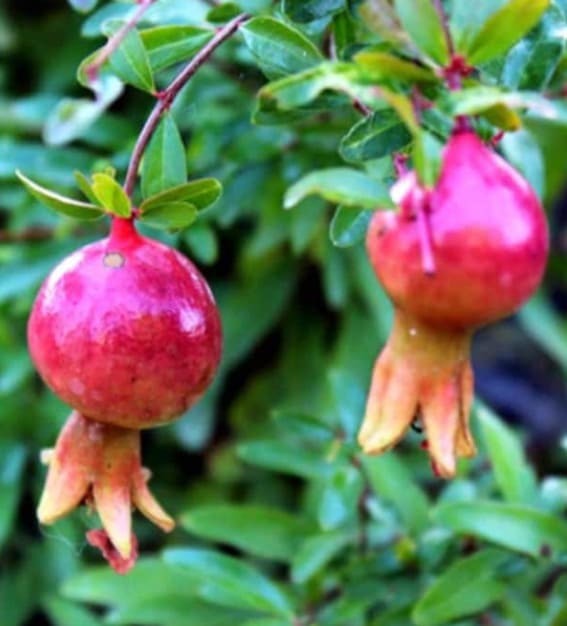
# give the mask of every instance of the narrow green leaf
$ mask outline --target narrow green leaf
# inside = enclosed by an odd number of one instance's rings
[[[567,26],[566,15],[560,7],[552,3],[537,26],[523,39],[512,48],[507,56],[502,72],[502,82],[508,89],[531,89],[541,91],[548,86],[560,62],[566,47],[566,39],[562,34]]]
[[[26,187],[30,193],[46,206],[66,216],[78,219],[84,219],[91,220],[98,219],[104,215],[103,211],[98,205],[83,202],[67,197],[52,191],[41,186],[26,177],[20,172],[16,170],[16,175]]]
[[[309,524],[298,516],[273,508],[253,504],[248,505],[211,505],[193,509],[183,514],[180,522],[186,530],[201,537],[237,548],[257,557],[286,562],[292,558],[305,534],[314,530]]]
[[[380,207],[391,207],[393,204],[386,186],[360,171],[344,167],[313,171],[305,176],[289,188],[285,196],[284,205],[288,209],[296,205],[307,196],[314,194],[319,195],[331,202],[351,207],[375,208]]]
[[[330,238],[333,244],[338,247],[349,247],[357,244],[364,240],[368,226],[374,212],[370,210],[346,208],[340,205],[336,210],[330,224]]]
[[[247,610],[251,610],[288,617],[292,616],[292,608],[286,596],[267,578],[250,565],[238,559],[208,550],[196,549],[174,549],[165,551],[164,558],[167,563],[176,565],[181,570],[199,578],[198,593],[201,598],[215,604]]]
[[[434,72],[417,64],[385,52],[372,50],[364,50],[354,56],[354,61],[376,76],[382,78],[389,78],[397,80],[405,80],[409,82],[425,83],[438,82],[439,78]]]
[[[376,80],[367,73],[363,68],[352,63],[334,62],[325,62],[299,73],[288,76],[268,84],[260,90],[260,108],[265,111],[272,111],[275,105],[280,108],[286,110],[305,106],[320,96],[326,89],[346,94],[351,99],[356,99],[363,103],[376,108],[383,105],[383,90],[378,90],[375,85]],[[280,124],[287,120],[283,118]]]
[[[294,556],[292,564],[292,578],[295,583],[301,585],[309,580],[320,571],[336,556],[348,545],[351,540],[351,536],[347,533],[343,531],[335,531],[314,535],[303,539],[301,546]]]
[[[187,202],[192,204],[199,210],[203,210],[218,200],[222,193],[222,186],[218,180],[211,178],[204,178],[191,181],[172,187],[146,198],[140,206],[140,211],[143,213],[159,206],[172,202]]]
[[[488,451],[497,484],[505,498],[512,502],[519,502],[527,504],[535,504],[537,500],[537,482],[533,471],[527,462],[524,452],[518,439],[506,425],[500,420],[485,406],[479,406],[476,412],[482,428],[483,438]]]
[[[449,53],[446,39],[440,19],[431,0],[395,0],[394,4],[403,26],[419,49],[433,60],[440,65],[445,65],[449,59]]]
[[[437,578],[421,598],[415,607],[412,616],[417,626],[444,626],[454,620],[479,613],[487,608],[501,597],[506,590],[506,585],[495,577],[497,568],[510,558],[506,553],[492,549],[487,549],[465,558],[458,560]]]
[[[463,51],[469,62],[476,65],[484,63],[505,53],[533,27],[537,24],[544,12],[549,8],[550,0],[509,0],[504,6],[490,16],[480,30]]]
[[[78,187],[83,194],[92,204],[97,205],[100,203],[93,192],[92,188],[91,183],[87,177],[81,171],[75,170],[73,174]]]
[[[323,61],[324,57],[314,44],[299,30],[272,17],[257,17],[244,24],[240,29],[245,41],[266,75],[271,78],[277,78],[302,71],[312,67]]]
[[[389,108],[376,112],[356,123],[345,136],[341,142],[340,149],[341,156],[347,161],[356,163],[387,156],[406,147],[412,141],[412,135],[396,113]]]
[[[283,10],[293,21],[300,22],[308,22],[328,17],[345,9],[346,5],[345,0],[283,0]]]
[[[92,183],[91,187],[93,193],[103,207],[110,213],[117,216],[125,218],[130,217],[132,209],[130,201],[124,190],[112,176],[104,173],[95,173],[92,177]]]
[[[237,449],[239,457],[251,464],[268,469],[308,479],[325,477],[331,470],[331,464],[327,462],[320,456],[298,448],[296,445],[279,441],[266,440],[268,441],[256,441],[240,444]]]
[[[197,218],[198,210],[193,204],[186,202],[172,201],[159,205],[155,205],[141,213],[140,217],[140,221],[154,227],[163,229],[174,230],[179,230],[187,227],[193,223]]]
[[[145,199],[173,187],[180,186],[186,182],[187,174],[186,156],[184,144],[176,124],[172,116],[167,112],[163,117],[146,151],[142,165],[141,180],[142,194]]]
[[[182,25],[169,25],[167,26],[159,26],[143,30],[140,34],[143,44],[147,52],[151,68],[155,73],[175,64],[187,60],[208,42],[212,36],[211,30]]]
[[[397,511],[405,526],[413,533],[421,533],[429,526],[429,512],[430,506],[427,496],[412,477],[404,464],[394,452],[379,456],[371,457],[366,456],[361,459],[371,485],[380,499],[391,503]]]
[[[112,68],[119,78],[125,82],[144,91],[152,93],[155,91],[155,87],[152,70],[148,56],[142,40],[138,31],[135,28],[130,30],[123,40],[120,46],[110,57],[109,61]],[[111,21],[105,30],[105,34],[111,36],[119,29],[121,25]]]
[[[312,416],[290,410],[280,410],[273,411],[272,417],[278,426],[288,437],[293,436],[298,438],[298,439],[324,443],[329,443],[335,438],[335,434],[329,425]]]
[[[501,503],[477,500],[473,502],[460,502],[440,505],[432,512],[435,521],[457,532],[471,535],[517,552],[535,557],[541,556],[542,552],[548,549],[562,553],[567,552],[567,522],[558,517],[524,505],[508,503]]]

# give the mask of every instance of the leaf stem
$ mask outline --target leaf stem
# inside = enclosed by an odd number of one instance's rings
[[[86,74],[90,83],[96,80],[99,70],[110,57],[119,47],[128,34],[138,23],[146,11],[157,0],[137,0],[138,7],[129,20],[113,35],[109,39],[92,63],[87,66],[86,70]]]
[[[157,101],[144,125],[133,150],[125,179],[124,188],[128,196],[132,196],[136,179],[143,154],[159,124],[162,114],[168,110],[181,90],[198,70],[209,58],[216,49],[226,40],[231,37],[250,16],[244,13],[236,17],[218,30],[214,36],[176,76],[168,87],[157,95]]]

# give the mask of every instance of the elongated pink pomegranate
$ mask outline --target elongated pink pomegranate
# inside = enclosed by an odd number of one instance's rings
[[[373,268],[395,307],[395,321],[389,340],[376,362],[359,441],[367,453],[380,453],[394,446],[415,418],[422,417],[427,434],[429,451],[435,471],[442,477],[454,476],[457,456],[474,456],[475,446],[468,427],[469,413],[473,395],[473,374],[469,359],[471,335],[476,328],[513,314],[536,289],[544,271],[548,249],[548,234],[543,210],[532,188],[510,165],[483,144],[472,131],[464,130],[452,135],[443,154],[440,178],[432,190],[423,188],[412,171],[404,175],[392,190],[400,209],[395,212],[376,212],[367,235],[367,249]]]
[[[114,218],[110,237],[78,250],[60,263],[46,279],[34,304],[28,326],[28,341],[32,358],[40,374],[50,388],[74,409],[53,450],[47,456],[50,468],[38,511],[39,521],[50,524],[85,500],[96,509],[116,554],[110,562],[118,571],[125,571],[132,564],[134,547],[131,529],[131,509],[133,505],[164,530],[171,530],[175,524],[154,499],[147,487],[149,472],[141,466],[139,430],[173,421],[199,399],[213,379],[221,354],[221,328],[219,315],[210,289],[197,269],[177,251],[138,234],[132,221]],[[105,543],[97,534],[97,545]]]

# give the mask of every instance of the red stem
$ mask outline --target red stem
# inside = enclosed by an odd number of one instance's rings
[[[215,35],[193,58],[180,72],[166,89],[158,94],[158,100],[150,114],[139,136],[133,151],[124,183],[124,188],[128,196],[132,196],[136,179],[143,154],[147,146],[159,124],[162,114],[170,108],[177,95],[202,65],[223,42],[235,33],[242,24],[249,19],[249,15],[242,13],[217,31]]]

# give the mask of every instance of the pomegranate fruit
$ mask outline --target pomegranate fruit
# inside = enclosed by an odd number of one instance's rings
[[[195,267],[177,251],[138,234],[132,221],[114,217],[110,238],[83,247],[62,261],[45,280],[34,303],[28,326],[28,340],[31,357],[45,383],[74,410],[59,437],[54,450],[47,455],[49,469],[45,488],[38,509],[39,521],[49,524],[63,516],[84,500],[95,508],[116,554],[107,545],[103,553],[115,555],[111,561],[117,571],[127,569],[125,563],[131,564],[134,545],[131,529],[131,510],[132,504],[165,531],[172,530],[174,523],[152,496],[147,486],[150,473],[141,466],[139,430],[166,423],[180,416],[201,396],[213,379],[221,354],[221,328],[219,314],[208,285]],[[104,541],[97,535],[96,545],[104,545]]]
[[[367,236],[367,249],[372,266],[395,307],[395,320],[391,334],[375,365],[364,420],[358,438],[365,452],[378,454],[394,446],[417,416],[422,418],[427,436],[427,445],[435,472],[442,477],[452,477],[456,470],[456,457],[474,455],[475,447],[468,425],[470,407],[473,399],[473,374],[469,358],[471,335],[476,328],[512,314],[534,291],[542,278],[548,250],[548,234],[543,210],[534,192],[523,178],[499,156],[484,145],[470,129],[454,132],[444,150],[439,180],[431,190],[421,186],[414,172],[405,173],[393,189],[393,196],[400,209],[395,212],[377,212],[372,219]]]

